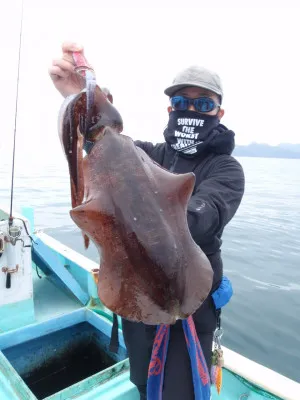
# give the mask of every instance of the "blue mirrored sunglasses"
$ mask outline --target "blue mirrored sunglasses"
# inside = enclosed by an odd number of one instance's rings
[[[175,110],[178,110],[183,111],[187,110],[190,105],[193,105],[196,111],[204,113],[209,112],[220,106],[220,104],[216,104],[215,101],[210,98],[206,97],[201,97],[194,99],[187,98],[182,96],[175,96],[170,99],[172,108]]]

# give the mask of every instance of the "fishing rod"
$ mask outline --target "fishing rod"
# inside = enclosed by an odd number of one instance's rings
[[[20,253],[21,249],[14,247],[18,241],[22,242],[22,248],[31,248],[32,244],[25,244],[24,239],[27,234],[32,243],[34,240],[30,235],[25,222],[22,218],[13,218],[13,205],[14,183],[15,156],[16,140],[16,132],[18,108],[19,83],[22,40],[23,24],[23,18],[24,0],[21,0],[21,17],[19,41],[18,66],[17,75],[16,96],[15,109],[14,128],[13,151],[11,186],[10,211],[8,222],[8,230],[6,231],[5,224],[0,224],[0,259],[5,254],[5,258],[1,264],[1,270],[6,276],[6,281],[5,288],[10,289],[12,284],[11,275],[21,273],[23,276],[26,267],[26,263]],[[14,220],[20,220],[22,223],[26,234],[22,234],[22,224],[13,224]],[[38,272],[37,265],[36,267],[37,275],[41,278]]]
[[[19,44],[18,63],[17,80],[16,97],[15,110],[14,131],[13,152],[12,168],[11,187],[10,211],[9,220],[9,227],[11,227],[13,221],[12,212],[13,204],[14,182],[14,176],[15,158],[16,136],[17,117],[18,109],[18,105],[19,83],[20,70],[21,48],[22,41],[23,21],[23,14],[24,0],[22,0],[21,3],[21,20],[20,27]]]

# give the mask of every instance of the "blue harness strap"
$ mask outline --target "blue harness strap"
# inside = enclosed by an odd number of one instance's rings
[[[196,331],[194,323],[192,316],[187,319],[182,321],[188,350],[190,356],[193,379],[195,399],[204,400],[210,400],[210,376],[201,346]]]
[[[203,353],[195,328],[194,322],[192,316],[182,321],[185,338],[190,358],[195,398],[197,400],[210,400],[210,395],[211,391],[210,384],[210,377]],[[170,332],[170,325],[159,325],[157,328],[156,334],[153,345],[151,359],[148,371],[147,394],[147,400],[162,400],[162,396],[164,377],[164,370],[168,347]]]
[[[164,375],[164,370],[167,352],[169,340],[170,330],[170,325],[161,324],[163,325],[158,325],[153,345],[151,358],[148,371],[147,394],[147,400],[162,400],[163,381]]]

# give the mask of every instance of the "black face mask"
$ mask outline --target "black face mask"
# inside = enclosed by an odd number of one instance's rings
[[[172,111],[169,115],[169,121],[164,133],[165,140],[175,150],[189,155],[193,155],[201,151],[205,145],[205,141],[209,138],[214,128],[218,126],[220,121],[218,117],[199,113],[194,111],[187,110],[185,111]]]

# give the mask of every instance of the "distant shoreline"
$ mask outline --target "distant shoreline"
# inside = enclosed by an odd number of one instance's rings
[[[292,157],[276,156],[252,155],[248,155],[242,154],[232,153],[232,156],[236,157],[247,158],[259,158],[268,159],[266,158],[273,159],[288,159],[293,160],[291,159],[297,160],[295,159],[300,159],[300,156],[296,157]]]
[[[273,146],[266,144],[254,143],[250,143],[252,144],[242,146],[237,144],[232,154],[234,156],[241,157],[264,158],[271,158],[292,159],[300,159],[300,144],[292,144],[284,143],[277,146]]]

